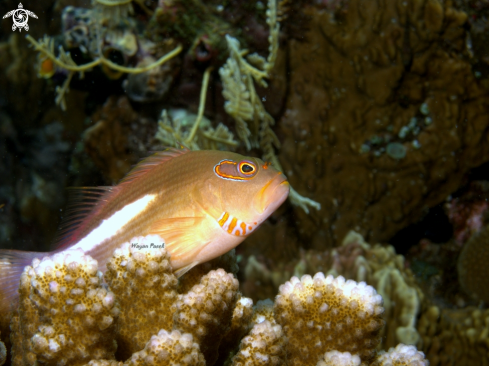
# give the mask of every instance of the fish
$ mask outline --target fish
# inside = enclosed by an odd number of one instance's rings
[[[137,237],[159,234],[171,256],[171,264],[175,274],[179,277],[195,266],[217,257],[233,249],[258,228],[287,198],[289,193],[289,183],[284,174],[259,158],[245,156],[232,152],[212,150],[192,151],[184,147],[180,149],[170,148],[147,157],[132,169],[115,187],[77,188],[58,231],[57,249],[47,253],[12,250],[0,250],[0,314],[9,311],[18,299],[17,289],[23,268],[31,263],[34,258],[39,258],[69,249],[79,249],[97,260],[100,270],[105,273],[106,265],[115,249]]]

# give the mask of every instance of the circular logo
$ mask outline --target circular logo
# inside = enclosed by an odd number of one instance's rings
[[[28,14],[26,10],[24,9],[20,9],[20,8],[15,10],[12,16],[13,21],[15,26],[20,27],[18,28],[23,28],[27,26],[28,18]]]
[[[4,19],[8,17],[12,17],[13,23],[12,30],[14,31],[17,29],[21,30],[24,29],[27,31],[29,30],[28,23],[29,16],[36,18],[37,18],[36,14],[35,14],[31,11],[24,9],[22,4],[20,3],[19,2],[18,8],[9,12],[3,16]]]

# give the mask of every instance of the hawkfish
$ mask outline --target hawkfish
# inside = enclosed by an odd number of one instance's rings
[[[99,269],[104,272],[108,261],[116,249],[133,238],[150,235],[159,235],[171,256],[171,266],[178,277],[200,263],[206,262],[223,254],[234,248],[253,232],[282,204],[289,194],[289,184],[284,174],[260,159],[223,151],[191,151],[185,148],[180,149],[170,148],[144,159],[127,174],[118,185],[112,187],[80,188],[82,194],[69,208],[67,216],[58,233],[57,250],[46,253],[11,250],[0,250],[0,314],[7,311],[17,300],[17,289],[23,268],[35,258],[39,258],[69,249],[80,249],[98,261]]]

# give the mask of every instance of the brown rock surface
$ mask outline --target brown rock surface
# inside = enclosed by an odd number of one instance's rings
[[[127,97],[116,97],[114,96],[109,98],[102,108],[94,114],[93,119],[96,123],[85,131],[83,139],[86,153],[90,156],[94,163],[100,170],[107,181],[112,183],[116,183],[130,170],[131,166],[135,165],[139,158],[149,155],[147,150],[152,150],[149,142],[153,140],[156,129],[155,123],[134,111]]]
[[[305,42],[291,41],[289,52],[290,91],[284,115],[279,124],[282,146],[280,158],[291,184],[300,193],[321,203],[322,208],[308,215],[298,208],[295,213],[302,241],[317,249],[337,244],[349,230],[356,229],[370,241],[385,241],[402,228],[419,219],[424,209],[440,202],[460,185],[464,175],[469,169],[489,160],[488,128],[489,122],[487,93],[473,74],[465,42],[466,33],[463,27],[467,14],[454,9],[449,2],[430,0],[361,1],[352,0],[334,13],[311,8],[306,11],[312,18]]]

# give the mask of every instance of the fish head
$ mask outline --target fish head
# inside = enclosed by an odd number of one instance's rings
[[[227,213],[229,217],[236,218],[239,222],[250,223],[254,228],[267,219],[287,198],[289,193],[289,184],[284,174],[259,158],[247,157],[238,154],[220,152],[223,154],[213,167],[213,184],[219,192],[219,200],[221,204],[223,215]],[[248,230],[239,235],[245,235],[252,232]],[[221,214],[220,219],[224,219]]]

